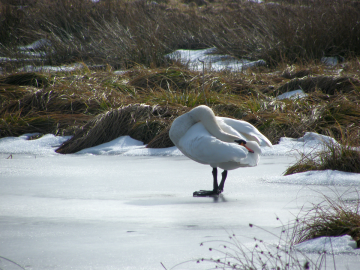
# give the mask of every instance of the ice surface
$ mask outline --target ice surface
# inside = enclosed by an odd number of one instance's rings
[[[272,245],[278,244],[282,224],[292,221],[305,204],[323,202],[323,195],[334,196],[332,189],[335,188],[341,194],[360,181],[357,175],[333,171],[317,172],[293,175],[293,179],[281,175],[295,159],[288,151],[296,149],[301,150],[321,144],[330,138],[310,133],[299,139],[283,139],[262,157],[259,166],[251,168],[242,168],[229,172],[223,195],[218,198],[193,198],[192,191],[212,188],[211,167],[196,163],[183,156],[176,147],[161,149],[148,149],[140,142],[125,136],[99,146],[86,149],[77,154],[63,155],[55,153],[56,147],[69,138],[49,135],[33,140],[26,140],[33,134],[0,139],[0,255],[30,269],[162,269],[161,262],[169,269],[175,265],[193,259],[214,257],[207,247],[218,248],[233,232],[245,247],[252,249],[254,245],[254,237],[261,239]],[[336,269],[357,269],[360,259],[358,249],[348,250],[348,246],[336,243],[337,253],[342,253],[335,256]],[[188,262],[173,269],[209,269],[214,265]],[[0,260],[0,269],[18,269],[4,260]],[[310,243],[311,252],[320,244]],[[329,256],[327,265],[334,265]],[[259,226],[251,228],[249,222]]]
[[[351,236],[347,235],[337,237],[322,237],[306,241],[295,246],[296,249],[305,252],[310,252],[314,253],[325,252],[329,254],[348,252],[353,252],[357,247],[356,241],[353,240]]]

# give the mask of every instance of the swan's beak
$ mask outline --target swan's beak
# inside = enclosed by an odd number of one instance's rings
[[[243,145],[250,153],[254,153],[254,151],[249,148],[245,145]]]
[[[240,145],[246,148],[250,153],[254,153],[254,151],[246,146],[246,141],[242,140],[235,140],[235,142],[236,142]]]

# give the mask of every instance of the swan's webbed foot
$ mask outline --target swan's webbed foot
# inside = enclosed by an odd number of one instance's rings
[[[209,197],[218,196],[223,191],[217,190],[210,190],[212,191],[206,190],[199,190],[201,191],[196,191],[193,193],[193,197]]]
[[[217,178],[217,169],[218,168],[214,167],[212,172],[213,176],[213,190],[204,190],[196,191],[193,193],[193,197],[212,197],[217,196],[223,192],[224,186],[225,181],[227,176],[227,170],[224,170],[222,174],[222,179],[220,185],[218,185]]]

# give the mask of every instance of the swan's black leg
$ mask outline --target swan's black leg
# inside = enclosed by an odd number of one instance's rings
[[[222,173],[222,179],[218,188],[220,194],[222,191],[223,191],[225,182],[227,175],[227,170],[224,170]]]
[[[218,189],[218,184],[217,177],[218,171],[217,173],[217,169],[216,167],[212,169],[214,170],[212,172],[213,178],[213,191],[219,190]]]
[[[225,179],[223,179],[226,178],[226,173],[224,177],[224,171],[222,174],[222,180],[220,186],[218,185],[217,176],[217,168],[213,168],[212,175],[213,173],[213,190],[211,191],[202,190],[198,191],[195,191],[193,194],[194,197],[204,197],[218,195],[222,192],[222,189],[219,188],[222,187],[223,189]]]

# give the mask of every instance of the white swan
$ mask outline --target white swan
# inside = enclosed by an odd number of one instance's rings
[[[184,155],[199,163],[208,164],[213,168],[213,191],[195,191],[192,196],[208,196],[219,195],[223,190],[228,170],[232,170],[241,167],[256,166],[259,162],[261,151],[260,145],[272,146],[271,142],[252,125],[245,121],[222,117],[216,117],[211,109],[205,105],[201,105],[182,115],[175,119],[170,129],[169,134],[171,140]],[[222,175],[222,179],[219,186],[217,179],[217,167],[224,169]]]

